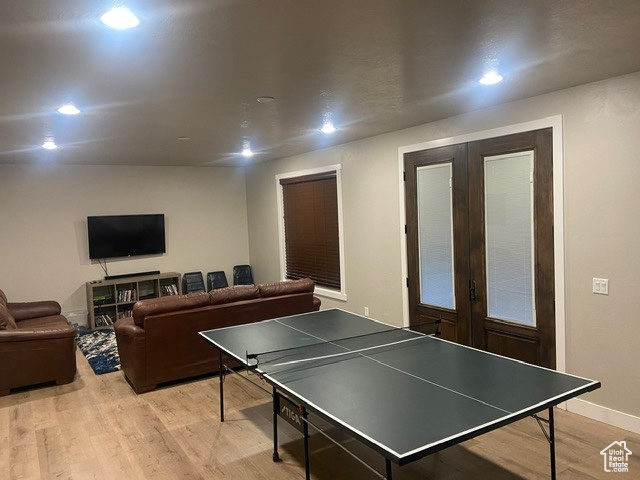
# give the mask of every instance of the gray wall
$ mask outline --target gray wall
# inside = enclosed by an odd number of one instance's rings
[[[401,217],[398,149],[404,146],[528,122],[556,115],[563,115],[565,244],[566,364],[569,372],[602,381],[603,388],[589,395],[587,401],[636,417],[640,417],[640,350],[637,345],[640,334],[640,256],[637,252],[637,242],[640,237],[640,188],[637,183],[640,176],[640,72],[500,106],[409,129],[255,166],[247,172],[247,201],[250,255],[259,281],[279,278],[279,264],[275,174],[339,163],[343,165],[343,204],[347,302],[323,299],[323,307],[336,306],[360,313],[368,306],[372,317],[395,324],[403,322],[402,237],[400,233]],[[610,296],[592,294],[592,277],[609,278]],[[637,428],[637,418],[628,417]]]
[[[51,164],[26,166],[16,165],[0,165],[0,207],[2,214],[0,233],[0,286],[12,301],[54,299],[60,302],[65,312],[73,312],[72,321],[87,322],[83,314],[86,310],[85,281],[103,278],[104,273],[98,263],[88,259],[86,220],[87,215],[151,213],[165,213],[167,253],[160,256],[135,257],[108,261],[109,275],[157,270],[179,272],[225,270],[229,277],[233,265],[249,262],[244,171],[230,168],[139,167],[117,166],[59,166]]]

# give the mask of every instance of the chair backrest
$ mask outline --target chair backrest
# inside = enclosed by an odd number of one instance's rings
[[[203,278],[202,272],[189,272],[183,274],[182,281],[182,292],[185,293],[201,292],[205,292],[205,286]]]
[[[223,271],[216,271],[207,273],[207,290],[209,291],[221,288],[228,287],[228,284],[225,272]]]
[[[250,285],[254,283],[253,280],[252,271],[250,265],[237,265],[233,267],[233,281],[234,285]]]

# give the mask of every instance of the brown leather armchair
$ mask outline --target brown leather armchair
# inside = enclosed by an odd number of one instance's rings
[[[9,394],[11,389],[19,387],[53,381],[58,385],[73,382],[76,371],[75,341],[76,329],[61,313],[61,306],[55,301],[21,302],[8,302],[4,292],[0,291],[0,396]]]

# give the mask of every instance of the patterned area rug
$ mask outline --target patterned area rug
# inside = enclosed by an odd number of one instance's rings
[[[87,359],[89,364],[96,375],[99,375],[120,370],[120,365],[115,336],[113,328],[108,328],[92,331],[85,328],[79,328],[76,338],[76,343]]]

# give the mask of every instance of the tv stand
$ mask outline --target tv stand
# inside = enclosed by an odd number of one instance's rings
[[[142,276],[155,275],[159,275],[161,271],[157,270],[155,271],[151,271],[135,273],[124,274],[114,275],[109,275],[105,276],[104,280],[111,280],[125,278],[135,277]]]
[[[98,280],[86,282],[88,317],[89,326],[91,330],[112,326],[119,318],[131,316],[134,303],[139,300],[181,294],[181,274],[173,272],[168,273],[150,272],[143,272],[138,274],[130,274],[105,277],[105,280]]]

